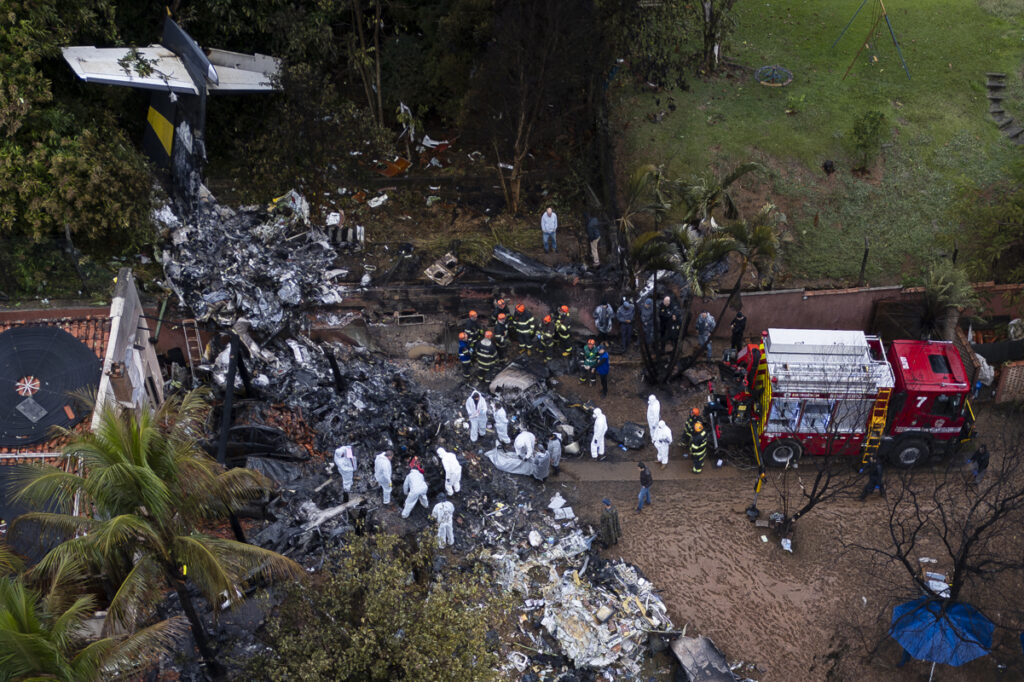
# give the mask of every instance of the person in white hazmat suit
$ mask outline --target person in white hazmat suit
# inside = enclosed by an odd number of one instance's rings
[[[517,436],[514,443],[514,448],[517,456],[521,459],[532,459],[536,442],[536,437],[529,430],[523,430]]]
[[[660,420],[660,403],[654,394],[650,394],[648,400],[647,414],[648,432],[653,444],[654,442],[654,432]]]
[[[462,467],[454,453],[449,451],[442,447],[438,447],[436,451],[445,472],[445,491],[448,496],[452,496],[456,493],[460,492],[461,484]]]
[[[427,497],[428,487],[423,475],[419,470],[411,468],[403,484],[403,491],[406,495],[406,499],[403,511],[401,515],[404,518],[408,518],[417,502],[421,503],[424,508],[429,507],[429,502]]]
[[[390,449],[377,454],[374,461],[374,475],[375,479],[381,487],[382,491],[384,505],[390,505],[391,501],[392,483],[392,462],[393,453]]]
[[[670,429],[664,421],[660,419],[653,433],[653,439],[657,452],[657,459],[663,469],[667,465],[670,446],[672,441],[672,433]]]
[[[343,501],[348,503],[353,481],[353,476],[357,466],[355,456],[351,445],[344,445],[337,448],[334,452],[334,463],[342,479],[343,485]]]
[[[471,442],[476,442],[478,438],[486,433],[487,423],[487,404],[485,400],[479,392],[474,391],[466,401],[465,406],[470,426],[470,438]]]
[[[455,509],[453,503],[447,500],[445,494],[439,494],[439,501],[433,508],[431,514],[431,518],[436,519],[439,525],[437,535],[439,548],[443,548],[454,544],[453,527],[453,521]]]
[[[503,444],[509,444],[512,442],[508,433],[508,420],[506,411],[503,405],[498,404],[493,411],[494,424],[498,439]]]
[[[593,437],[591,443],[591,455],[594,459],[605,456],[605,436],[608,427],[607,420],[605,416],[600,408],[595,408],[593,412],[594,420],[594,426]]]

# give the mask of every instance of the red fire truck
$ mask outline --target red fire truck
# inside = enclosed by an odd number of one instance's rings
[[[969,387],[966,371],[954,345],[948,342],[900,340],[892,342],[886,350],[880,338],[855,331],[772,329],[762,333],[762,343],[746,345],[730,363],[734,390],[717,408],[726,411],[733,423],[749,423],[759,462],[782,467],[804,455],[886,456],[897,466],[910,467],[934,453],[948,453],[973,437],[974,417],[968,399]]]

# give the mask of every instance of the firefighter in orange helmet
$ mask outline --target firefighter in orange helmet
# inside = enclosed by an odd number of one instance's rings
[[[459,333],[458,340],[458,358],[464,379],[470,379],[473,357],[473,348],[467,333],[464,331]]]
[[[538,330],[537,335],[539,349],[546,363],[552,359],[556,332],[554,323],[550,313],[543,318]]]
[[[516,335],[516,341],[519,346],[520,352],[524,352],[528,355],[532,354],[534,345],[535,323],[534,317],[526,310],[525,305],[520,303],[516,307],[512,322],[513,329]]]

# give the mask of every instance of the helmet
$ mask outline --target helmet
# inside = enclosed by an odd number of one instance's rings
[[[478,315],[476,311],[474,310],[470,310],[468,314],[469,318],[472,319],[476,319]]]
[[[525,310],[525,305],[523,304],[518,304],[516,307],[516,311],[521,313],[526,311]]]
[[[505,301],[504,299],[498,299],[497,302],[497,306],[500,307],[504,307],[506,302]]]
[[[595,340],[593,339],[588,339],[587,343],[588,347],[593,347],[595,344]]]
[[[693,417],[699,416],[700,412],[699,408],[696,407],[692,407],[690,411],[691,416],[695,416]]]
[[[699,433],[703,431],[704,427],[702,423],[702,422],[697,421],[694,427],[695,432]]]
[[[458,338],[461,340],[466,340],[468,339],[468,335],[464,332],[460,332]]]
[[[507,317],[508,316],[504,313],[499,313],[497,319],[500,321],[504,321]]]
[[[493,337],[493,332],[489,330],[485,331],[484,336],[485,338],[490,339]]]
[[[569,313],[569,308],[567,305],[563,305],[559,307],[559,312],[564,313]]]
[[[551,322],[552,320],[551,315],[547,315],[543,318],[543,322],[546,324]]]

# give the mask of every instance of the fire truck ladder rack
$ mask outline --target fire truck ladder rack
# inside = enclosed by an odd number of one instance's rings
[[[873,407],[868,428],[868,433],[863,446],[862,464],[867,462],[870,457],[876,454],[881,444],[886,422],[887,412],[892,389],[888,388],[881,388]]]

